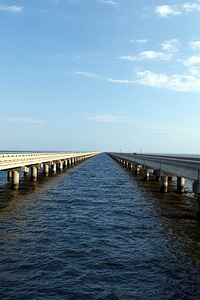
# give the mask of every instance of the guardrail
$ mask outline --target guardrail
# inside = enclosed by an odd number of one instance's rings
[[[19,172],[24,172],[24,175],[27,176],[31,170],[31,181],[38,181],[38,173],[41,168],[43,168],[43,172],[44,176],[48,176],[50,168],[52,172],[55,172],[59,169],[60,170],[67,167],[81,162],[84,160],[99,154],[99,152],[57,152],[51,153],[0,153],[0,171],[8,171],[7,179],[11,182],[11,187],[14,189],[18,189],[20,180],[19,179]]]

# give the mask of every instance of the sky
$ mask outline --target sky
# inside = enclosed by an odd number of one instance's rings
[[[200,154],[200,148],[200,1],[159,0],[9,0],[0,0],[0,150],[18,151],[96,151],[158,153],[185,153]]]

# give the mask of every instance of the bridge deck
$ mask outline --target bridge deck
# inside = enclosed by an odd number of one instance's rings
[[[89,157],[93,156],[97,154],[96,152],[57,152],[55,153],[4,153],[0,154],[0,171],[10,170],[12,169],[31,166],[33,165],[64,160],[70,159],[72,158]]]
[[[171,176],[183,177],[192,181],[200,181],[200,157],[184,156],[179,156],[171,155],[173,156],[155,155],[138,154],[124,153],[110,153],[110,155],[114,157],[123,159],[146,167],[152,169],[169,174],[173,175]]]

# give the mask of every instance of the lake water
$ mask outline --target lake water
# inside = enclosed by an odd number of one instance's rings
[[[196,200],[191,191],[191,185],[187,181],[185,194],[179,195],[175,193],[176,182],[170,182],[169,193],[163,195],[159,191],[159,183],[152,180],[144,182],[141,177],[134,175],[105,154],[101,154],[72,168],[50,175],[47,179],[41,176],[39,181],[35,183],[21,177],[21,188],[16,191],[10,190],[9,185],[6,181],[6,174],[1,171],[0,200],[0,299],[15,300],[50,299],[54,300],[71,299],[99,299],[121,300],[132,299],[200,299],[200,222],[196,222],[194,217],[196,212]]]

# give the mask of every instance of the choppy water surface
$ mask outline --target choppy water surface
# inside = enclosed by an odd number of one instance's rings
[[[10,299],[123,299],[200,299],[200,224],[195,221],[196,202],[188,187],[188,193],[179,196],[175,192],[175,183],[170,183],[170,192],[166,194],[160,194],[158,185],[155,181],[146,182],[127,171],[104,153],[74,167],[47,178],[42,178],[36,183],[22,180],[20,191],[11,191],[5,183],[0,188],[0,228],[1,232],[0,243],[0,299]]]

